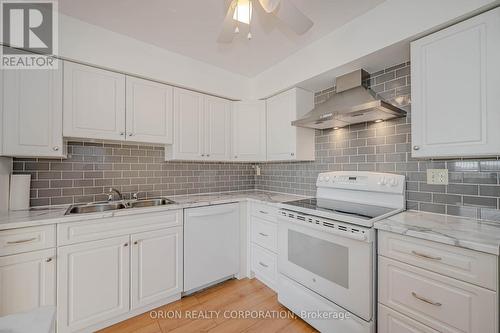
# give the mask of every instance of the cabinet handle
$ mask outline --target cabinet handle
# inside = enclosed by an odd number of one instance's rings
[[[124,132],[120,132],[120,136],[124,136],[126,134]]]
[[[259,261],[259,265],[264,266],[262,267],[268,268],[269,266],[267,264],[260,262]]]
[[[58,146],[54,146],[53,149],[54,151],[58,151],[59,149],[59,147]]]
[[[134,241],[134,245],[138,245],[138,241]]]
[[[128,245],[130,244],[126,243],[125,242],[124,247],[128,247]]]
[[[418,150],[421,148],[417,145],[415,145],[414,147],[413,145],[413,150]]]
[[[437,257],[425,254],[424,254],[413,250],[410,252],[416,256],[422,257],[427,259],[436,260],[442,260],[442,258],[441,257]]]
[[[206,156],[204,155],[206,154],[201,154],[202,157]]]
[[[14,241],[7,241],[7,244],[17,244],[30,242],[34,241],[38,239],[39,238],[35,237],[34,238],[18,240]]]
[[[414,292],[411,292],[412,296],[417,299],[426,303],[436,306],[440,306],[442,305],[441,303],[432,301],[424,297],[418,295]]]
[[[209,154],[205,155],[208,157],[211,155]]]
[[[47,263],[52,261],[53,259],[54,258],[50,257],[45,260]]]
[[[262,210],[258,211],[263,214],[270,214],[267,212]]]
[[[129,135],[129,137],[133,136],[135,134],[132,133],[127,134]]]
[[[233,157],[236,159],[239,157],[236,155]]]
[[[291,156],[294,156],[296,154],[292,153],[291,152]]]
[[[264,237],[268,237],[270,235],[260,232],[259,233],[260,235]]]

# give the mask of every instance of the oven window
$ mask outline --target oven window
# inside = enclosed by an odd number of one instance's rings
[[[288,261],[289,261],[317,275],[345,288],[349,288],[349,249],[343,246],[288,229]]]

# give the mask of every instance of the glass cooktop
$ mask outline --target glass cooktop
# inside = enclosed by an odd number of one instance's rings
[[[310,214],[314,213],[310,211],[317,211],[325,213],[331,213],[337,215],[342,215],[349,216],[366,220],[370,220],[395,210],[392,208],[356,203],[336,200],[316,198],[312,198],[310,199],[306,199],[288,202],[286,202],[282,205],[289,205],[301,208],[304,210],[308,210]]]

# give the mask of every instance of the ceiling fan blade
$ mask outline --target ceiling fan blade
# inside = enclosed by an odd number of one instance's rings
[[[276,10],[280,2],[280,0],[259,0],[259,2],[262,7],[267,13],[271,13]]]
[[[278,7],[274,13],[276,17],[288,25],[293,30],[298,34],[302,34],[309,30],[313,26],[313,22],[294,5],[292,1],[288,0],[281,0]]]
[[[229,5],[228,8],[226,15],[223,22],[221,31],[218,37],[217,42],[222,43],[231,43],[234,37],[234,32],[236,25],[236,23],[233,18],[237,3],[237,0],[232,0]]]

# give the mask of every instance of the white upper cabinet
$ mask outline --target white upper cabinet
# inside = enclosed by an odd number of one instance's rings
[[[64,80],[64,126],[63,130],[64,136],[71,137],[118,140],[125,140],[125,75],[92,67],[65,61]]]
[[[292,126],[291,122],[297,119],[301,116],[314,108],[314,93],[298,88],[294,88],[282,93],[281,93],[266,100],[267,110],[267,160],[315,160],[315,148],[314,141],[315,133],[314,129],[303,128]]]
[[[203,95],[192,91],[176,88],[174,88],[174,145],[166,147],[166,156],[170,159],[178,159],[195,160],[204,158],[204,153],[203,128],[204,130],[203,116],[204,104]]]
[[[231,140],[232,144],[232,150],[231,159],[235,161],[266,161],[266,105],[265,101],[260,100],[258,101],[245,101],[233,103],[232,116],[232,136]]]
[[[126,79],[126,126],[127,140],[138,142],[142,142],[171,144],[173,127],[172,121],[173,115],[173,88],[170,86],[143,79],[127,76]]]
[[[231,105],[230,101],[220,98],[209,96],[205,96],[204,122],[205,124],[204,136],[205,148],[205,156],[207,160],[221,161],[228,160],[230,156],[231,112]]]
[[[60,60],[58,69],[50,70],[28,70],[24,69],[14,70],[3,70],[0,74],[2,100],[0,104],[2,117],[2,128],[3,136],[0,140],[2,154],[7,156],[64,157],[65,150],[63,144],[62,124],[63,120],[62,113],[62,84],[63,64]]]
[[[500,7],[487,12],[415,41],[411,45],[412,87],[412,157],[429,157],[484,156],[500,154],[500,131],[498,130],[500,122]]]
[[[226,100],[179,88],[174,88],[174,140],[173,145],[166,147],[166,159],[187,160],[228,160],[230,151],[230,122],[231,102]]]

